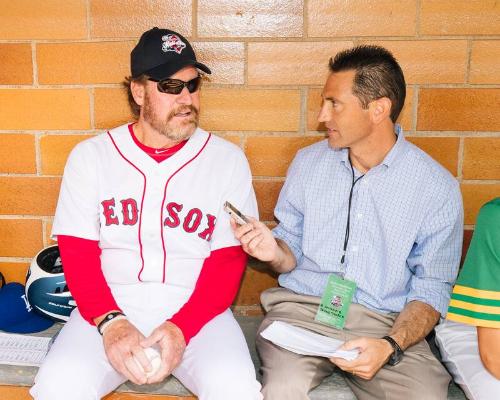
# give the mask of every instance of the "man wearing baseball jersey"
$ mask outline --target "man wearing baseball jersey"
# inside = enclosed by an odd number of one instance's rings
[[[443,361],[456,381],[471,400],[493,400],[499,398],[500,388],[500,227],[500,196],[483,205],[478,215],[473,236],[463,266],[452,293],[446,320],[436,327],[436,341],[440,349]]]
[[[198,62],[190,44],[183,36],[170,30],[154,28],[143,34],[131,54],[131,76],[126,81],[131,106],[138,118],[137,122],[124,125],[80,143],[71,153],[66,165],[52,233],[57,238],[68,284],[78,306],[60,333],[38,374],[31,392],[35,399],[94,399],[103,397],[128,379],[136,384],[157,383],[172,374],[201,399],[261,399],[260,389],[244,337],[229,308],[236,294],[246,261],[246,256],[230,228],[229,217],[223,210],[224,201],[229,201],[246,214],[257,216],[257,208],[248,163],[239,147],[198,128],[200,72],[210,73],[209,68]],[[150,347],[160,352],[161,362],[159,369],[154,372],[144,350]]]

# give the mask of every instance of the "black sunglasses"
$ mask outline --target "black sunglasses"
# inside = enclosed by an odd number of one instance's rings
[[[189,93],[193,93],[197,91],[201,85],[202,79],[203,77],[199,76],[187,82],[177,79],[173,79],[169,78],[158,81],[158,80],[152,78],[148,78],[150,81],[157,82],[157,87],[159,92],[177,95],[181,93],[185,86],[188,89]]]

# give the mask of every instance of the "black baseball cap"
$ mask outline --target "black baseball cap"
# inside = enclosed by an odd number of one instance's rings
[[[211,74],[210,68],[197,61],[195,53],[190,43],[183,36],[176,32],[171,30],[155,27],[143,33],[138,43],[131,53],[131,74],[134,79],[144,73],[157,81],[168,78],[186,66],[193,66],[208,74]]]

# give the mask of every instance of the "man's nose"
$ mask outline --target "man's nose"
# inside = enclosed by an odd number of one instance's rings
[[[321,123],[327,122],[331,120],[331,114],[328,107],[326,103],[324,103],[321,107],[320,111],[318,115],[318,121]]]
[[[184,87],[181,92],[177,97],[176,102],[180,104],[187,105],[191,105],[192,103],[192,96],[187,87]]]

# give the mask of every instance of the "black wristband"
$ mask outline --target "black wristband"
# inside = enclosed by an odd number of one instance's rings
[[[119,311],[114,311],[109,313],[103,318],[103,320],[97,325],[97,329],[100,334],[103,335],[104,329],[107,324],[114,319],[121,316],[124,318],[125,316],[126,315]],[[121,319],[123,318],[118,318]]]
[[[393,352],[390,357],[388,361],[388,364],[392,366],[397,365],[401,360],[404,354],[404,352],[399,345],[392,337],[388,336],[383,336],[385,337],[381,338],[389,342],[393,349]]]

